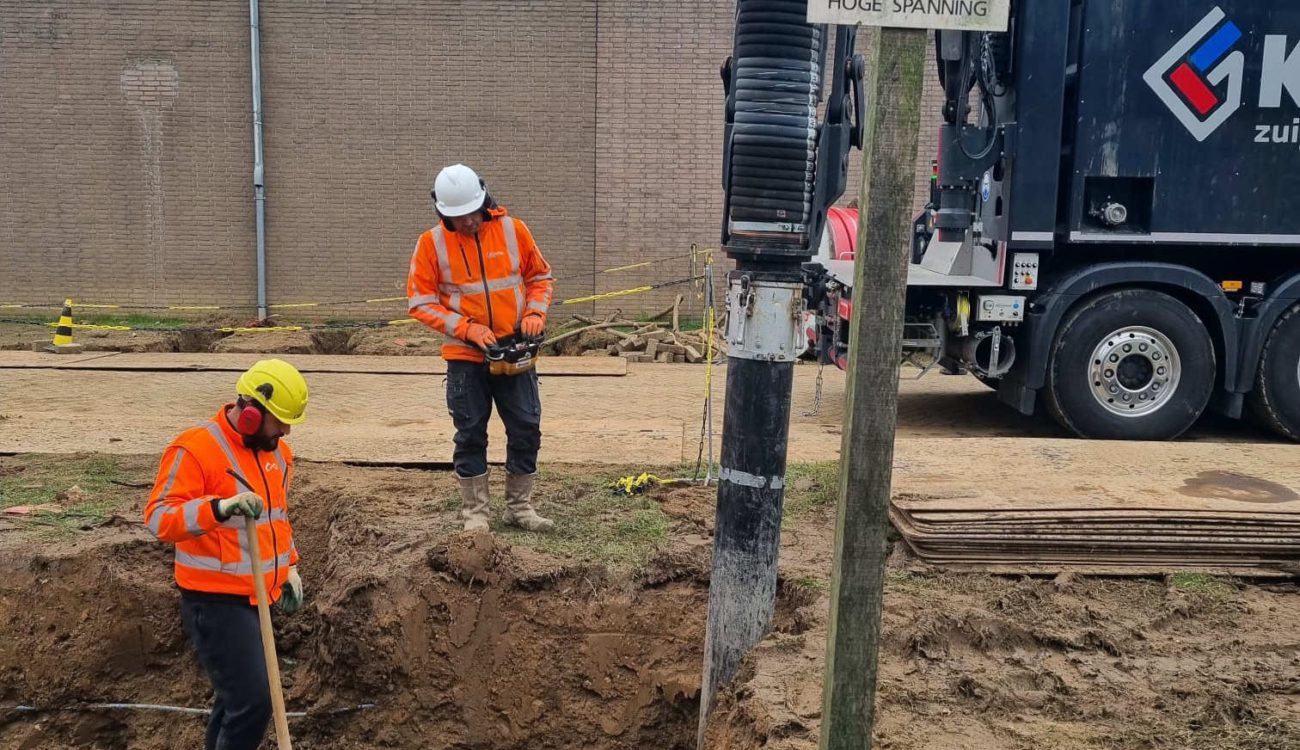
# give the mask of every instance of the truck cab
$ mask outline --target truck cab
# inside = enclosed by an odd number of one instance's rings
[[[1300,171],[1300,6],[1241,0],[1194,0],[1183,3],[1116,3],[1099,0],[1017,0],[1007,33],[936,32],[937,69],[944,92],[943,120],[930,203],[916,219],[908,291],[904,358],[953,372],[968,371],[996,390],[1003,402],[1029,416],[1044,408],[1066,428],[1085,438],[1163,440],[1178,437],[1209,409],[1236,419],[1251,414],[1286,438],[1300,440],[1300,201],[1291,189]],[[852,300],[853,252],[828,231],[811,273],[818,353],[824,363],[846,364],[848,313]]]

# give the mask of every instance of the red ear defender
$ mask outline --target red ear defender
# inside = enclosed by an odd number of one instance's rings
[[[236,428],[239,433],[250,436],[255,435],[259,430],[263,421],[263,414],[255,401],[249,400],[240,410],[236,420]]]

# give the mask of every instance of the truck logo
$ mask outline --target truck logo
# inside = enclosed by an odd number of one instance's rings
[[[1223,9],[1216,7],[1211,12],[1145,73],[1144,80],[1191,134],[1199,141],[1204,141],[1242,107],[1246,57],[1242,51],[1233,49],[1244,35],[1239,27],[1227,18]]]

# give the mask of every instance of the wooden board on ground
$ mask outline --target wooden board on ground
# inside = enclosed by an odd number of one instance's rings
[[[17,351],[0,353],[0,369],[64,369],[120,371],[189,372],[241,372],[260,359],[278,355],[258,354],[171,353],[91,353],[73,356]],[[447,373],[446,362],[440,357],[392,357],[361,355],[280,355],[305,373],[339,373],[401,375],[441,375]],[[541,357],[537,366],[539,374],[572,377],[619,377],[627,374],[627,362],[621,358]]]

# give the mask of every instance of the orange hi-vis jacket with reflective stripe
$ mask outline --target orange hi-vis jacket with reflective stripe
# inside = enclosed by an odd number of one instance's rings
[[[551,302],[554,282],[550,267],[539,251],[529,230],[523,222],[507,215],[504,208],[495,208],[474,237],[450,231],[440,224],[421,235],[412,257],[408,279],[408,307],[411,316],[444,335],[443,355],[447,360],[485,361],[484,351],[465,340],[470,322],[488,326],[498,338],[514,334],[525,315],[539,315],[544,320]]]
[[[249,490],[263,498],[264,509],[256,524],[266,588],[272,602],[277,601],[290,569],[299,560],[287,514],[287,493],[291,478],[293,454],[283,439],[274,452],[256,451],[244,446],[242,437],[230,424],[225,414],[230,405],[222,408],[213,419],[180,435],[164,452],[158,475],[144,511],[145,526],[158,538],[175,544],[175,579],[180,588],[198,592],[247,596],[253,605],[256,601],[244,516],[234,516],[223,522],[216,517],[216,502]]]

